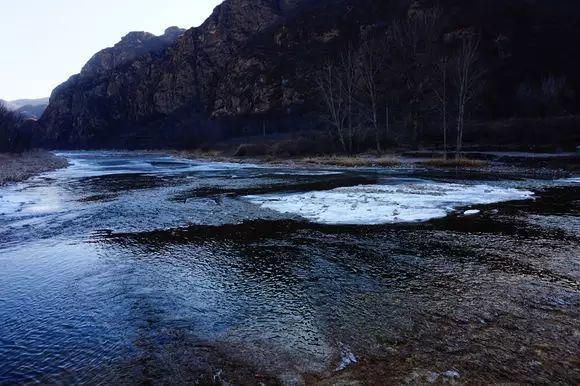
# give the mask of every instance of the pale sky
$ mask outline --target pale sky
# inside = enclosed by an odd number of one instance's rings
[[[160,35],[167,27],[175,25],[184,28],[200,25],[222,0],[0,0],[0,99],[8,100],[47,97],[55,87],[79,71],[94,53],[119,41],[122,36],[131,31],[145,31]]]

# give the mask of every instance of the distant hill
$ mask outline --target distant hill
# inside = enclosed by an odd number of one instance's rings
[[[48,105],[49,101],[49,97],[44,97],[46,98],[30,99],[22,99],[10,101],[2,101],[12,110],[16,110],[29,106],[35,106]]]
[[[40,118],[48,106],[48,102],[44,104],[32,105],[26,105],[14,110],[22,116],[27,119],[40,119]]]
[[[47,96],[46,98],[30,99],[22,99],[11,101],[7,101],[0,99],[0,103],[4,104],[9,110],[14,111],[18,113],[22,116],[27,119],[39,119],[42,115],[46,109],[49,103],[49,99]]]
[[[0,100],[0,104],[7,107],[10,110],[15,110],[16,108],[9,102],[5,100],[1,99]]]

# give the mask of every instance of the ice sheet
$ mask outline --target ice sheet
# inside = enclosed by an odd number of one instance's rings
[[[425,182],[423,183],[408,183],[392,185],[369,185],[339,188],[334,190],[292,194],[275,194],[244,197],[249,201],[264,208],[287,214],[297,215],[313,222],[322,224],[365,225],[411,222],[421,222],[444,217],[457,208],[483,204],[530,199],[534,196],[533,192],[511,188],[486,185],[469,185]]]

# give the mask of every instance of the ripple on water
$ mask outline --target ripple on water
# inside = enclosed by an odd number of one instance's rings
[[[71,152],[73,167],[0,191],[0,277],[0,383],[209,383],[217,380],[233,383],[315,382],[321,379],[396,383],[448,379],[474,383],[558,381],[573,384],[580,376],[578,370],[579,268],[580,243],[576,233],[577,189],[569,185],[541,190],[542,183],[526,181],[522,185],[539,187],[535,199],[483,207],[480,216],[451,216],[424,224],[361,226],[326,226],[301,221],[292,215],[264,209],[239,197],[250,194],[263,199],[273,193],[282,203],[295,193],[302,206],[328,204],[328,191],[338,190],[345,211],[362,196],[383,204],[416,211],[418,202],[427,202],[425,211],[461,207],[528,196],[518,188],[520,182],[439,182],[354,172],[337,174],[189,161],[156,155]]]

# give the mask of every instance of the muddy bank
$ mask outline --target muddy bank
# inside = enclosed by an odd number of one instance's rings
[[[69,163],[66,159],[49,152],[40,152],[30,152],[19,154],[0,154],[0,186],[13,182],[17,182],[25,180],[33,176],[46,172],[66,167]]]

